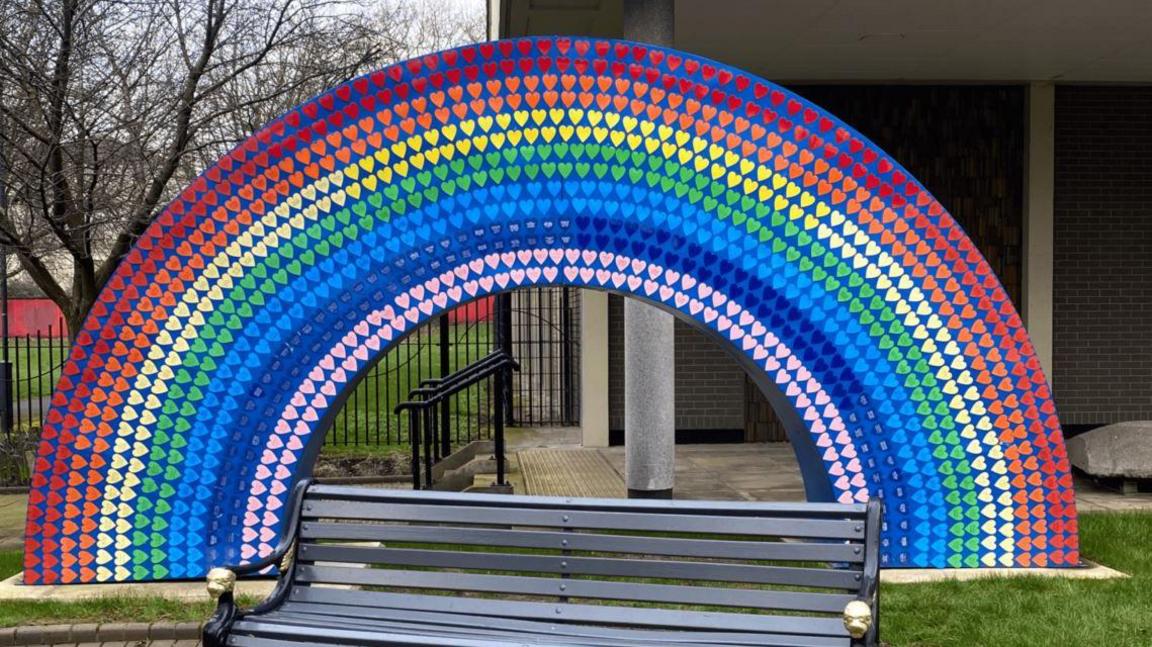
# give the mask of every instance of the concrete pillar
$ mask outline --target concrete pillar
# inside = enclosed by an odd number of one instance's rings
[[[1028,91],[1026,183],[1023,232],[1024,238],[1022,285],[1022,317],[1043,369],[1048,377],[1052,378],[1054,236],[1054,154],[1055,86],[1050,82],[1033,82]]]
[[[486,5],[486,31],[488,39],[493,40],[502,37],[500,33],[500,27],[501,17],[504,6],[503,0],[487,0]]]
[[[609,384],[608,361],[608,294],[602,291],[582,290],[580,296],[580,414],[583,447],[607,447],[609,443]]]
[[[624,312],[625,342],[625,404],[626,484],[630,498],[672,498],[675,458],[674,320],[672,315],[635,299],[626,299]],[[674,0],[623,0],[623,35],[626,39],[670,47],[674,46]]]
[[[629,40],[647,43],[664,47],[674,47],[674,0],[623,0],[623,37]]]
[[[628,298],[624,302],[625,340],[624,344],[626,480],[629,498],[671,498],[674,484],[675,451],[675,400],[674,319],[672,315],[636,299]]]

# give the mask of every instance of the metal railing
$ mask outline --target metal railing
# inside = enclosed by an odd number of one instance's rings
[[[492,379],[492,389],[497,395],[497,402],[503,401],[500,395],[506,393],[510,384],[511,372],[521,367],[505,350],[498,350],[476,362],[442,378],[424,380],[419,387],[410,391],[408,400],[397,405],[394,410],[395,415],[408,414],[413,490],[432,488],[434,465],[451,454],[451,418],[448,413],[451,398],[476,384]],[[504,407],[495,405],[492,420],[492,428],[497,472],[496,485],[505,485]]]
[[[28,485],[31,476],[30,456],[34,456],[42,422],[51,405],[51,396],[70,348],[65,325],[62,319],[55,324],[30,334],[0,338],[0,440],[0,487]]]

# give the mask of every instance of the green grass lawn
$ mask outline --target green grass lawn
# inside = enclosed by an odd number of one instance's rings
[[[883,586],[881,596],[882,637],[887,644],[903,647],[948,646],[1024,646],[1067,645],[1108,647],[1152,645],[1152,516],[1152,512],[1127,513],[1088,513],[1081,515],[1082,543],[1085,557],[1131,574],[1128,579],[1096,581],[1035,577],[998,578],[977,581]],[[0,627],[23,624],[95,621],[203,621],[212,610],[209,602],[195,603],[115,598],[85,602],[6,602],[0,605]],[[19,551],[0,552],[0,578],[19,571]]]
[[[883,586],[881,594],[881,635],[886,642],[902,646],[966,645],[971,646],[1039,646],[1043,645],[1112,646],[1152,646],[1152,512],[1126,513],[1086,513],[1079,516],[1083,557],[1130,574],[1132,578],[1095,581],[1037,577],[997,578],[982,581]]]
[[[440,377],[443,373],[438,342],[439,328],[435,326],[421,330],[422,342],[413,335],[394,347],[348,395],[345,404],[326,437],[326,448],[345,445],[402,445],[406,443],[408,423],[407,416],[397,416],[392,412],[396,405],[408,399],[408,393],[426,379]],[[449,329],[450,348],[447,372],[453,372],[479,360],[491,351],[490,323],[485,322],[450,324]],[[452,398],[452,427],[461,431],[461,438],[466,441],[467,430],[472,429],[474,435],[480,418],[489,416],[488,382],[483,382]]]

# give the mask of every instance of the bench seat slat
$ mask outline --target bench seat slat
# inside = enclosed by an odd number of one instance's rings
[[[740,501],[654,500],[556,497],[469,493],[466,500],[479,506],[517,509],[584,510],[639,512],[646,514],[717,514],[721,515],[790,517],[808,519],[827,518],[831,519],[856,518],[863,519],[867,513],[865,504],[760,502]],[[424,490],[418,491],[314,484],[309,487],[307,499],[334,499],[361,502],[417,503],[423,505],[460,505],[461,499],[459,493]]]
[[[743,608],[772,609],[839,613],[854,596],[846,594],[725,588],[580,579],[497,575],[435,571],[415,571],[334,566],[315,566],[303,564],[296,571],[300,582],[453,590],[521,595],[560,596],[589,599],[630,600],[671,604],[708,605]]]
[[[494,636],[472,637],[451,634],[437,635],[433,632],[421,632],[399,630],[391,631],[382,628],[316,627],[303,624],[270,622],[253,620],[241,620],[236,623],[236,632],[227,643],[236,647],[299,647],[303,645],[354,645],[398,647],[517,647],[533,645],[567,645],[575,647],[591,647],[605,643],[574,638],[562,638],[551,640],[542,636],[529,639],[523,636]],[[769,640],[761,644],[770,646],[819,647],[847,646],[847,641],[806,640],[802,637],[782,636],[779,642]],[[637,647],[654,647],[669,643],[651,642],[616,642]],[[738,645],[742,643],[713,642],[708,644],[720,646]]]
[[[854,590],[859,588],[861,573],[834,569],[742,564],[551,555],[362,547],[326,544],[304,544],[299,547],[300,562],[339,562],[522,572],[541,572],[563,574],[623,577],[661,578],[757,584],[777,584]]]
[[[454,637],[503,641],[514,640],[521,643],[568,644],[575,642],[587,647],[608,647],[612,645],[622,645],[650,647],[666,643],[647,641],[630,641],[621,637],[587,636],[573,635],[566,639],[564,634],[545,634],[523,631],[516,632],[495,630],[479,626],[465,627],[438,624],[434,622],[419,623],[390,620],[370,620],[321,614],[277,614],[260,619],[261,621],[291,626],[307,626],[318,627],[337,626],[341,628],[366,631],[374,634],[380,632],[411,633],[425,636]]]
[[[863,545],[858,543],[824,542],[773,542],[636,536],[538,530],[516,530],[385,524],[309,521],[302,524],[300,537],[304,540],[387,541],[400,542],[429,542],[467,545],[625,553],[723,559],[792,560],[859,564],[863,562]]]
[[[342,500],[314,500],[304,502],[304,519],[388,520],[459,525],[499,525],[602,529],[630,531],[701,533],[707,534],[834,539],[864,539],[863,520],[826,520],[670,514],[658,515],[630,512],[609,512],[574,510],[543,510],[487,507],[467,505],[439,505],[364,503]]]
[[[713,631],[665,631],[639,630],[593,625],[551,623],[476,616],[417,612],[404,610],[374,609],[371,616],[348,617],[327,612],[324,605],[293,605],[284,611],[262,616],[259,621],[279,624],[317,627],[338,626],[342,628],[408,632],[429,635],[506,640],[511,638],[522,642],[569,645],[574,643],[591,646],[660,647],[671,645],[690,647],[719,644],[745,647],[771,645],[794,647],[814,647],[846,643],[840,639],[779,634]]]
[[[479,628],[492,632],[511,631],[530,634],[576,636],[638,642],[655,642],[659,644],[713,644],[720,642],[735,644],[760,645],[766,644],[779,634],[701,630],[676,631],[622,628],[583,624],[569,624],[456,613],[456,614],[380,608],[355,608],[356,618],[347,617],[350,609],[344,606],[303,603],[288,603],[279,611],[267,616],[269,620],[300,618],[316,618],[321,624],[340,623],[408,623],[417,626],[457,627],[465,631],[473,631]],[[788,636],[792,645],[803,638],[796,636]]]
[[[714,630],[719,627],[738,632],[769,633],[842,638],[847,636],[841,620],[837,618],[753,614],[568,603],[552,603],[528,601],[488,599],[373,591],[362,591],[317,587],[293,587],[290,596],[290,601],[359,607],[354,613],[368,613],[374,608],[455,613],[559,622],[637,626],[689,630]]]

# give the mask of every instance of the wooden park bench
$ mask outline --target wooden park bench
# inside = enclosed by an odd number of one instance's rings
[[[210,572],[209,592],[218,597],[218,608],[204,629],[204,645],[246,647],[305,645],[375,645],[488,647],[518,645],[760,645],[817,646],[877,645],[879,504],[855,505],[587,499],[402,491],[320,485],[303,482],[295,489],[282,542],[266,560]],[[237,575],[255,574],[278,565],[281,571],[273,593],[252,610],[238,611],[231,593]]]

